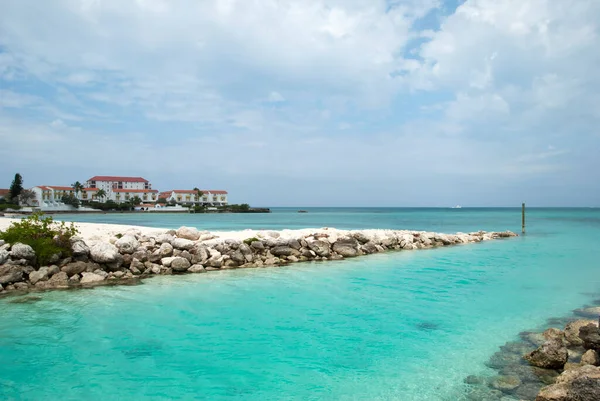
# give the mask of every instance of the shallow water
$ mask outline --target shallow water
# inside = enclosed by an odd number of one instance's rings
[[[390,253],[336,262],[307,263],[278,268],[234,270],[197,275],[152,278],[139,286],[97,288],[93,290],[45,293],[28,303],[11,303],[9,299],[0,299],[0,398],[25,400],[82,399],[329,400],[456,400],[463,389],[466,375],[494,373],[483,364],[500,345],[517,338],[518,332],[542,325],[548,317],[564,315],[600,295],[600,277],[597,273],[600,250],[596,244],[600,228],[600,213],[594,209],[530,210],[526,237],[423,251]],[[183,224],[209,229],[330,227],[349,228],[410,228],[451,232],[478,230],[520,229],[519,210],[407,210],[310,210],[306,215],[282,208],[269,215],[168,215],[145,224],[174,228]],[[138,215],[80,216],[94,221],[142,224]]]

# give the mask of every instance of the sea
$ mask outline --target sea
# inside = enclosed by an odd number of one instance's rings
[[[142,285],[103,287],[84,290],[46,292],[0,299],[0,400],[348,400],[462,400],[466,389],[465,376],[497,374],[484,364],[504,343],[518,339],[518,332],[546,327],[548,318],[561,317],[600,298],[600,209],[527,209],[527,233],[516,238],[427,250],[392,252],[339,261],[302,263],[281,267],[231,270],[180,276],[161,276],[144,280]],[[308,213],[298,213],[298,208],[273,208],[271,214],[126,214],[60,215],[63,220],[176,228],[183,225],[205,230],[281,229],[333,227],[343,229],[382,228],[453,232],[521,230],[521,208],[489,209],[484,208],[440,209],[396,208],[303,208]]]

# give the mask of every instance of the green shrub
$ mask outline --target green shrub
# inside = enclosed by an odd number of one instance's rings
[[[248,238],[242,241],[244,242],[244,243],[248,245],[252,245],[250,244],[255,241],[259,241],[259,239],[255,237],[250,237],[252,238]]]
[[[54,222],[51,216],[45,217],[40,213],[36,213],[18,222],[13,223],[4,231],[0,231],[0,238],[11,244],[19,242],[31,246],[36,254],[36,260],[37,266],[42,266],[48,264],[53,255],[58,254],[65,256],[70,256],[72,251],[71,246],[70,239],[79,233],[73,222],[69,226],[64,222]]]
[[[22,208],[19,205],[6,203],[4,204],[0,204],[0,211],[6,211],[7,209],[18,210]]]

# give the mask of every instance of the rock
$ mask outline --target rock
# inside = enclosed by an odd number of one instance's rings
[[[136,259],[139,261],[144,262],[148,260],[148,252],[145,250],[138,250],[132,254],[132,262],[133,264],[133,260]],[[165,255],[168,256],[170,255]]]
[[[157,251],[161,258],[171,256],[173,253],[173,247],[170,243],[166,243],[166,241],[164,244],[163,242]]]
[[[186,259],[182,257],[174,257],[169,266],[174,270],[172,271],[181,272],[187,271],[190,266],[191,266],[190,262]]]
[[[132,254],[138,249],[139,243],[134,235],[125,235],[119,239],[115,243],[115,245],[118,249],[120,253],[127,254]]]
[[[490,386],[498,390],[505,392],[512,390],[516,388],[522,384],[521,380],[516,376],[498,376],[490,381]]]
[[[585,365],[578,368],[564,371],[557,379],[555,384],[543,388],[537,396],[536,401],[595,401],[599,400],[600,390],[600,368],[590,365]]]
[[[330,256],[330,254],[329,243],[324,241],[318,240],[313,240],[315,241],[308,242],[308,245],[311,250],[315,252],[318,256],[322,257],[326,257]]]
[[[90,249],[87,245],[83,240],[76,240],[78,241],[73,241],[71,245],[72,251],[73,256],[85,256],[89,255],[90,251]]]
[[[589,349],[600,350],[600,331],[597,325],[593,323],[583,326],[579,330],[579,336],[583,343],[583,348]]]
[[[151,272],[154,274],[159,274],[161,273],[161,269],[160,266],[156,265],[155,265],[151,267]]]
[[[84,272],[80,281],[80,284],[89,284],[101,282],[105,280],[105,277],[95,273],[85,272]]]
[[[239,264],[241,264],[245,263],[246,260],[245,257],[242,252],[239,249],[234,252],[230,254],[232,260]]]
[[[80,274],[88,269],[88,264],[84,262],[74,262],[66,265],[61,268],[61,271],[65,272],[70,277],[77,274]]]
[[[156,237],[156,242],[161,244],[165,243],[169,243],[169,245],[174,238],[175,238],[173,235],[169,234],[165,233],[167,234],[161,234]]]
[[[108,276],[110,274],[100,269],[96,269],[98,270],[94,270],[93,273],[103,277],[106,279]]]
[[[60,271],[59,267],[55,265],[52,265],[48,267],[48,273],[49,277],[53,276],[55,274],[60,272]]]
[[[3,265],[7,260],[8,262],[10,254],[9,251],[3,249],[1,250],[0,251],[0,265]]]
[[[376,244],[375,244],[372,242],[368,242],[361,246],[361,250],[365,253],[368,254],[377,253],[378,251]]]
[[[44,285],[45,288],[68,288],[69,285],[68,280],[68,275],[64,272],[61,271],[53,275],[48,281],[43,282],[39,282],[35,285],[37,286],[40,284]]]
[[[549,328],[542,333],[542,335],[545,339],[546,340],[554,340],[554,339],[558,340],[562,342],[564,340],[565,336],[564,332],[559,329],[555,328]]]
[[[11,249],[10,254],[13,259],[22,259],[31,260],[35,259],[35,253],[32,247],[28,245],[20,243],[15,243]]]
[[[125,276],[125,272],[121,271],[117,271],[113,273],[113,276],[118,279],[123,278],[121,277]]]
[[[562,341],[558,339],[552,339],[545,342],[542,346],[528,354],[524,357],[531,365],[543,368],[554,369],[562,369],[568,358],[568,352]]]
[[[69,278],[69,283],[72,284],[77,284],[79,283],[81,278],[79,274],[75,274]]]
[[[171,246],[172,244],[173,248],[184,250],[190,250],[195,247],[193,246],[196,244],[192,241],[187,239],[181,238],[176,238],[171,241]]]
[[[38,270],[30,273],[29,274],[29,280],[34,286],[37,282],[41,281],[45,281],[48,280],[49,274],[48,269],[47,267],[43,267]]]
[[[598,324],[592,320],[584,320],[580,319],[569,323],[566,325],[564,333],[565,333],[565,338],[568,343],[574,346],[579,346],[583,345],[583,342],[579,336],[579,330],[580,328],[589,324]]]
[[[23,280],[23,267],[19,265],[5,264],[0,266],[0,284],[3,285],[9,284],[21,281]]]
[[[14,288],[17,290],[26,290],[30,287],[29,286],[27,283],[21,282],[16,282],[18,283],[14,283]]]
[[[250,245],[253,248],[257,250],[264,250],[265,248],[263,242],[259,241],[252,241]]]
[[[112,263],[116,261],[120,255],[118,250],[116,246],[108,243],[100,242],[93,245],[90,249],[90,253],[92,260],[98,263]]]
[[[346,239],[340,239],[334,243],[332,248],[334,252],[338,253],[344,257],[354,257],[358,255],[357,242],[354,238],[348,238]]]
[[[166,267],[170,267],[173,260],[177,258],[178,257],[166,257],[161,259],[161,264]]]
[[[203,273],[206,271],[204,267],[203,266],[199,264],[194,264],[196,265],[192,265],[187,271],[191,273]]]
[[[201,234],[196,228],[183,226],[178,229],[176,233],[177,237],[194,241],[196,241],[200,239]]]
[[[296,251],[292,248],[288,246],[277,246],[273,248],[270,251],[272,255],[277,256],[289,256],[293,255]]]
[[[223,262],[223,260],[221,256],[218,256],[217,255],[210,257],[206,262],[208,266],[212,267],[219,268],[222,266]]]
[[[583,354],[581,358],[581,364],[584,365],[590,365],[599,366],[600,364],[600,356],[597,351],[590,349]]]
[[[586,318],[593,319],[597,320],[599,318],[600,314],[600,306],[596,306],[598,307],[591,307],[587,308],[577,309],[573,311],[576,315]]]

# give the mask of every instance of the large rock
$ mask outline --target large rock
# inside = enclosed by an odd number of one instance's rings
[[[73,256],[85,256],[89,255],[90,251],[90,249],[87,245],[83,240],[76,240],[78,241],[73,241],[71,245],[72,251]]]
[[[354,257],[358,255],[358,251],[357,247],[358,245],[357,241],[353,238],[346,239],[340,239],[332,245],[333,251],[345,257]]]
[[[568,352],[561,339],[552,339],[545,342],[542,346],[528,354],[524,357],[531,365],[543,368],[552,369],[562,369],[568,359]]]
[[[0,265],[2,265],[7,261],[8,261],[10,255],[9,251],[8,251],[4,249],[0,250]]]
[[[132,254],[138,249],[139,243],[134,235],[125,235],[119,239],[115,243],[115,245],[118,249],[120,253],[127,254]]]
[[[12,259],[22,259],[31,260],[35,259],[35,252],[31,246],[25,244],[19,243],[15,243],[12,247],[10,252]]]
[[[585,326],[584,326],[579,329],[579,336],[583,343],[583,348],[589,349],[600,350],[600,329],[593,323],[591,323]]]
[[[61,268],[61,271],[65,272],[70,277],[83,272],[87,270],[88,266],[88,264],[84,262],[74,262],[66,265]]]
[[[8,264],[0,266],[0,285],[4,285],[21,281],[23,280],[23,266]]]
[[[69,284],[68,277],[66,273],[61,271],[53,275],[49,280],[37,283],[36,286],[37,287],[41,285],[43,289],[44,288],[68,288]]]
[[[190,250],[195,247],[193,246],[196,244],[192,241],[187,239],[181,238],[176,238],[171,241],[171,244],[174,248],[182,250]]]
[[[92,260],[98,263],[113,263],[117,261],[120,255],[118,250],[116,246],[109,243],[100,242],[93,245],[90,249],[90,253]]]
[[[194,264],[196,265],[192,265],[187,271],[191,273],[203,273],[206,271],[204,267],[203,266],[199,264]]]
[[[504,392],[513,390],[522,384],[521,380],[517,376],[512,375],[508,376],[498,376],[491,380],[490,385],[493,388]]]
[[[191,265],[189,261],[185,258],[181,257],[174,257],[170,264],[170,267],[174,270],[172,271],[180,272],[184,272],[188,270],[188,269]]]
[[[169,243],[163,242],[157,251],[161,258],[171,256],[173,253],[173,246]]]
[[[34,286],[37,282],[41,281],[45,281],[47,280],[49,276],[48,267],[41,267],[39,270],[29,273],[29,280]]]
[[[319,240],[315,240],[315,241],[308,242],[308,245],[311,250],[315,252],[318,256],[325,257],[330,256],[330,252],[329,243],[324,241]]]
[[[176,233],[177,237],[190,240],[195,241],[199,240],[201,234],[196,228],[183,226],[178,229]]]
[[[574,313],[579,316],[590,319],[598,319],[600,315],[600,306],[595,306],[597,307],[592,307],[574,310]]]
[[[89,284],[101,282],[105,280],[105,277],[101,275],[94,273],[88,272],[84,272],[82,273],[82,277],[80,280],[80,284]]]
[[[584,320],[582,319],[571,322],[566,325],[564,333],[565,333],[565,338],[567,342],[574,346],[579,346],[583,345],[583,342],[579,336],[579,331],[581,327],[586,326],[590,324],[598,324],[592,320]]]
[[[271,254],[275,256],[290,256],[298,252],[294,250],[294,249],[288,246],[276,246],[270,250]]]
[[[555,384],[543,388],[537,396],[535,401],[598,401],[600,398],[600,367],[596,367],[591,365],[585,365],[578,368],[567,370],[562,373],[557,379]]]
[[[166,267],[170,267],[172,262],[172,261],[176,259],[176,257],[166,257],[161,259],[161,264]]]
[[[584,365],[590,365],[599,366],[600,364],[600,356],[598,352],[594,350],[590,349],[591,350],[588,350],[582,355],[581,360],[581,364]]]

